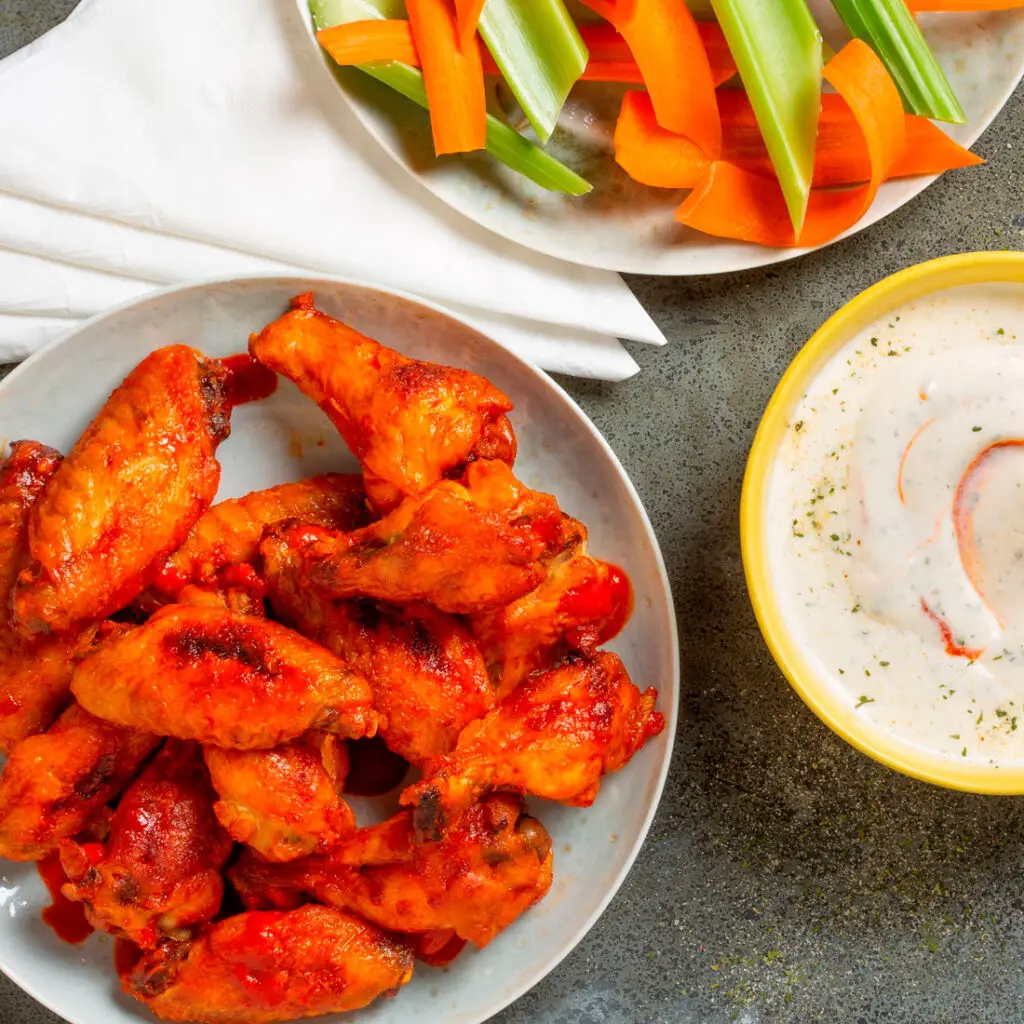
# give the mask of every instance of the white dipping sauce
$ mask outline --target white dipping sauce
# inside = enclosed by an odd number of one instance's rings
[[[964,763],[1024,765],[1024,286],[1001,284],[951,289],[913,302],[876,322],[847,343],[815,377],[792,418],[770,480],[767,529],[773,584],[794,637],[818,669],[857,711],[880,728],[916,746]]]

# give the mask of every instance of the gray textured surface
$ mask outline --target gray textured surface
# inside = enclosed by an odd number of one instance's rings
[[[616,448],[646,504],[664,550],[677,602],[684,653],[684,705],[673,770],[653,830],[623,890],[584,942],[550,977],[498,1018],[503,1024],[581,1024],[765,1022],[1007,1022],[1023,1020],[1024,900],[1024,801],[947,793],[898,776],[849,749],[814,718],[784,682],[763,645],[746,598],[736,524],[742,471],[756,423],[781,372],[806,338],[837,308],[871,283],[900,268],[942,254],[975,249],[1024,248],[1024,93],[1020,90],[978,147],[989,166],[945,178],[902,210],[863,234],[826,251],[767,271],[685,282],[638,278],[629,282],[673,343],[667,350],[633,349],[643,373],[618,386],[562,381]],[[74,0],[0,0],[0,54],[16,49],[69,12]],[[0,978],[1,1024],[54,1024],[57,1019]]]

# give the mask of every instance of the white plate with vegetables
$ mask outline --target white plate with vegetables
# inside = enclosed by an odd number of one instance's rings
[[[944,10],[911,15],[901,0],[755,0],[714,0],[714,9],[690,0],[699,22],[692,23],[681,0],[591,0],[614,24],[572,0],[486,0],[477,24],[480,64],[458,42],[480,4],[469,0],[414,0],[412,21],[403,0],[296,0],[314,44],[317,30],[359,21],[360,29],[336,29],[326,42],[343,67],[324,51],[325,67],[335,74],[348,103],[385,149],[433,193],[472,220],[529,248],[580,264],[635,273],[686,275],[735,271],[782,261],[872,224],[916,196],[942,172],[978,162],[964,152],[990,124],[1024,74],[1024,9],[980,10],[1016,0],[917,0],[917,7],[944,5]],[[425,85],[420,48],[437,101],[432,131]],[[905,110],[924,116],[893,117],[897,98]],[[849,48],[851,32],[873,47]],[[454,25],[437,24],[446,9]],[[383,18],[389,27],[366,27]]]

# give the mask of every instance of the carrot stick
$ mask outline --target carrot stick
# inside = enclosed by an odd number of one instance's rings
[[[717,158],[721,149],[721,125],[714,93],[715,84],[706,50],[696,23],[683,0],[628,0],[610,4],[605,0],[584,0],[599,13],[610,7],[604,15],[623,36],[639,68],[652,99],[658,122],[663,128],[688,137],[707,154]]]
[[[470,46],[460,48],[455,17],[446,0],[406,0],[413,41],[420,58],[428,99],[435,153],[439,155],[484,149],[486,141],[486,105],[481,57],[478,44],[474,37]]]
[[[829,62],[823,74],[848,104],[866,142],[870,171],[868,183],[846,191],[814,191],[810,197],[805,224],[799,238],[795,238],[783,195],[777,183],[723,160],[713,162],[698,185],[676,211],[676,220],[705,233],[772,246],[813,246],[823,244],[854,225],[867,211],[906,144],[906,122],[898,92],[884,66],[867,44],[854,39]]]
[[[456,18],[460,46],[465,49],[471,45],[476,34],[480,16],[485,0],[455,0]]]
[[[870,157],[858,121],[841,95],[822,94],[822,106],[815,157],[813,183],[814,187],[832,187],[869,181],[871,174]],[[955,142],[927,118],[906,114],[906,146],[890,168],[889,178],[937,174],[947,170],[982,164],[983,160]],[[766,177],[774,177],[775,173],[749,101],[743,91],[719,92],[718,101],[723,123],[723,158],[750,172]]]
[[[628,91],[624,96],[614,135],[615,160],[634,181],[650,186],[668,188],[691,188],[698,184],[710,163],[698,147],[686,137],[667,131],[657,123],[649,95],[642,91]]]
[[[396,61],[413,66],[419,66],[419,59],[414,43],[409,23],[404,20],[367,20],[344,23],[317,32],[317,39],[338,65],[354,65],[390,61]]]
[[[908,6],[912,12],[974,12],[1008,10],[1024,7],[1024,0],[908,0]]]
[[[606,23],[595,23],[577,26],[590,55],[589,62],[581,78],[588,81],[622,82],[632,84],[643,84],[643,77],[626,41],[613,25]],[[721,85],[736,73],[736,67],[719,26],[712,22],[697,22],[697,28],[706,50],[715,86]]]

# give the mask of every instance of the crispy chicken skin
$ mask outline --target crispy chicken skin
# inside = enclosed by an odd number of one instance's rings
[[[304,584],[301,551],[291,546],[285,538],[270,533],[261,545],[269,599],[275,613],[307,636],[319,642],[367,677],[373,690],[375,707],[388,722],[379,732],[390,749],[414,765],[453,749],[463,727],[485,713],[494,702],[494,693],[480,653],[466,626],[454,617],[422,604],[399,610],[367,601],[334,601],[317,595]]]
[[[310,905],[288,912],[250,912],[228,918],[209,927],[192,944],[168,944],[145,955],[136,965],[122,975],[123,989],[164,1020],[210,1024],[266,1024],[358,1009],[406,984],[412,976],[414,961],[409,947],[349,914],[325,907]]]
[[[73,703],[45,733],[27,738],[14,749],[0,775],[0,856],[19,861],[38,860],[57,849],[61,840],[78,834],[96,812],[125,788],[160,741],[158,736],[118,727],[95,717]]]
[[[625,624],[632,610],[632,587],[626,574],[616,566],[594,559],[587,554],[585,544],[565,557],[556,558],[548,565],[548,577],[539,587],[504,607],[474,617],[471,626],[502,700],[534,672],[549,668],[571,652],[590,654],[617,634]]]
[[[546,576],[546,563],[557,554],[573,548],[582,540],[582,525],[562,513],[553,497],[525,488],[502,461],[478,461],[469,466],[462,482],[444,480],[419,497],[406,499],[394,512],[367,527],[345,534],[296,525],[280,534],[301,552],[308,581],[323,594],[336,598],[369,597],[398,604],[424,601],[453,614],[472,614],[506,604],[538,586]]]
[[[170,597],[177,596],[183,586],[190,583],[205,585],[214,583],[224,568],[253,562],[258,555],[260,541],[266,527],[290,519],[345,531],[353,530],[369,522],[365,491],[360,475],[331,473],[280,485],[214,504],[197,522],[181,547],[165,561],[154,583],[154,589]]]
[[[93,713],[120,725],[212,745],[242,749],[271,748],[314,728],[352,738],[375,734],[378,720],[367,681],[326,650],[285,627],[263,618],[237,615],[224,608],[199,605],[170,605],[157,612],[143,625],[77,664],[71,687],[80,703]]]
[[[69,881],[62,889],[66,898],[84,903],[89,921],[96,927],[131,940],[142,948],[151,948],[168,936],[179,939],[188,937],[188,930],[214,918],[220,907],[224,889],[220,872],[234,844],[213,815],[214,796],[198,745],[169,739],[137,780],[127,790],[114,813],[107,844],[65,841],[61,845],[61,862]]]
[[[621,769],[643,745],[647,738],[658,734],[664,726],[663,716],[653,710],[658,694],[652,687],[641,693],[631,681],[619,657],[609,652],[598,652],[594,657],[574,656],[549,671],[531,677],[481,719],[465,728],[454,751],[431,762],[422,780],[402,792],[401,803],[415,806],[414,822],[421,837],[436,838],[474,802],[492,790],[505,789],[584,807],[591,805],[598,792],[601,776]]]
[[[10,626],[5,613],[0,620],[0,753],[7,754],[23,739],[46,729],[70,701],[69,686],[78,639],[46,637],[34,641],[22,639]],[[9,456],[0,467],[0,607],[7,608],[12,586],[27,556],[27,523],[32,504],[60,464],[61,455],[53,449],[34,441],[16,441],[11,443]]]
[[[269,861],[284,862],[314,853],[326,853],[355,830],[355,817],[341,794],[348,768],[347,746],[333,736],[310,734],[303,738],[269,750],[242,751],[211,747],[205,749],[206,762],[219,797],[214,809],[218,819],[234,839],[248,845]]]
[[[363,466],[368,493],[379,510],[390,510],[405,496],[420,494],[454,469],[476,458],[497,458],[512,464],[516,453],[516,441],[506,414],[513,407],[509,399],[486,379],[469,371],[408,358],[315,309],[311,293],[294,298],[291,310],[250,339],[250,353],[263,364],[294,381],[301,390],[321,406]]]
[[[216,494],[221,471],[214,451],[229,432],[229,409],[225,401],[224,367],[182,344],[159,349],[143,360],[117,388],[46,485],[29,518],[29,552],[33,563],[20,572],[13,594],[14,615],[23,633],[63,632],[84,621],[97,621],[124,606],[143,590],[154,567],[180,545]]]
[[[348,910],[387,930],[411,933],[451,930],[461,938],[483,946],[548,893],[552,876],[551,838],[541,824],[524,813],[522,799],[514,794],[493,794],[468,810],[459,823],[437,843],[416,844],[411,813],[406,811],[379,825],[363,829],[329,856],[308,858],[285,865],[270,865],[246,853],[232,869],[231,879],[247,907],[286,907],[307,895],[338,909]]]

